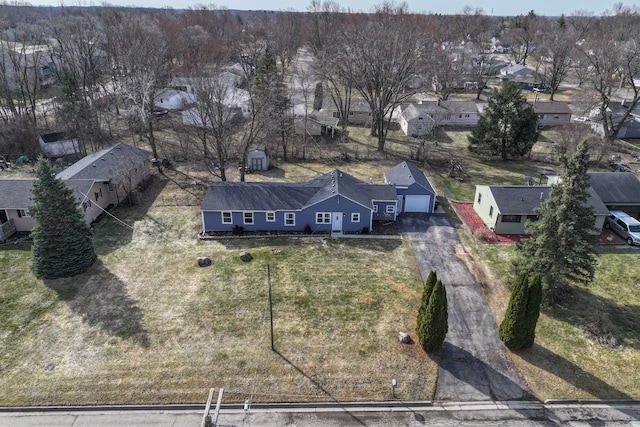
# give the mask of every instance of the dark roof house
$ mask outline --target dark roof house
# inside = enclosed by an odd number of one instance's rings
[[[431,184],[425,175],[416,167],[410,163],[404,161],[384,173],[384,182],[395,186],[399,202],[398,207],[398,212],[416,212],[433,213],[436,208],[436,194]]]

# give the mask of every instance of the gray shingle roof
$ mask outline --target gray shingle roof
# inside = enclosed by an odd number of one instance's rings
[[[23,179],[0,179],[0,209],[25,209],[32,205],[32,195],[31,190],[34,179],[28,178]],[[87,195],[90,191],[94,181],[92,180],[66,180],[65,184],[74,191],[74,195],[79,201],[84,199],[84,195]]]
[[[541,114],[571,114],[572,112],[570,108],[568,103],[564,102],[554,101],[539,101],[532,104],[536,113]]]
[[[373,208],[372,200],[383,200],[396,201],[395,189],[391,186],[366,184],[346,173],[336,169],[305,183],[242,182],[222,182],[211,184],[208,189],[202,204],[202,211],[257,211],[298,210],[326,199],[338,194],[348,198],[369,208]]]
[[[500,214],[526,215],[534,215],[534,209],[539,207],[541,202],[548,199],[551,187],[547,186],[489,186],[497,205]],[[593,208],[595,215],[607,215],[609,211],[591,186],[588,190],[590,197],[588,204]]]
[[[428,190],[434,193],[435,192],[431,184],[423,173],[416,167],[404,161],[388,170],[384,174],[386,181],[394,185],[401,186],[409,186],[415,183]]]
[[[602,201],[607,204],[640,204],[640,181],[633,173],[623,172],[588,172],[590,178],[589,183],[596,192]]]
[[[63,180],[72,179],[88,179],[105,182],[128,171],[134,166],[143,163],[150,156],[149,152],[124,143],[119,143],[88,155],[55,176]]]

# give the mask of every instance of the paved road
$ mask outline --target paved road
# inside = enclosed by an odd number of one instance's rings
[[[361,406],[345,403],[342,407],[320,406],[306,408],[302,406],[253,408],[246,414],[241,410],[223,406],[218,419],[218,426],[301,427],[386,427],[393,426],[422,427],[426,425],[441,426],[521,427],[560,426],[574,427],[581,426],[640,426],[640,406],[639,402],[599,403],[590,404],[576,403],[572,404],[532,402],[475,402],[451,402],[436,404],[429,402],[401,402],[400,406],[386,407],[384,403],[379,407]],[[31,426],[66,427],[90,426],[95,427],[118,426],[199,427],[203,416],[203,410],[156,409],[130,410],[119,408],[112,410],[90,408],[50,412],[4,412],[0,407],[0,426],[22,427]]]
[[[399,217],[399,229],[411,242],[424,281],[431,269],[435,270],[440,280],[445,284],[448,300],[449,329],[443,348],[443,355],[436,388],[435,400],[440,401],[450,400],[463,401],[498,401],[531,399],[531,395],[526,382],[509,357],[497,334],[497,325],[472,275],[463,261],[455,255],[454,248],[460,242],[456,230],[445,214],[422,215],[418,214],[404,214]]]

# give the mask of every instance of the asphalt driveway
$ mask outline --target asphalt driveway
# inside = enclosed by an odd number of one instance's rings
[[[445,284],[448,300],[448,332],[443,348],[443,355],[436,388],[435,400],[477,401],[490,400],[496,401],[509,400],[523,400],[532,398],[528,386],[508,355],[497,334],[497,325],[481,292],[465,263],[455,255],[454,247],[459,243],[458,233],[446,214],[403,214],[399,216],[398,224],[401,234],[411,242],[424,281],[431,270],[435,270],[440,280]]]

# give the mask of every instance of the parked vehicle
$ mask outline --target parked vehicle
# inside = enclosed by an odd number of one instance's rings
[[[640,221],[639,221],[626,213],[622,211],[610,211],[610,214],[607,218],[605,224],[605,228],[612,230],[625,239],[629,245],[640,244]]]

